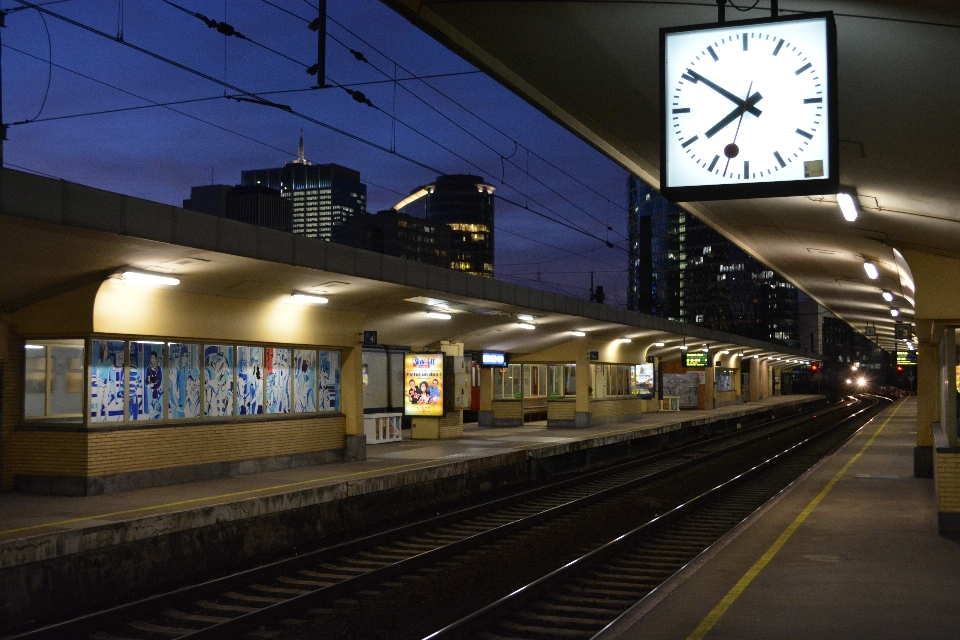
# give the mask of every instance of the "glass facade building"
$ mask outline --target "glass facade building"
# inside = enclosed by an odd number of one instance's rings
[[[743,336],[800,348],[798,289],[691,214],[662,197],[660,193],[634,176],[629,176],[629,264],[628,309],[678,321],[694,323]]]

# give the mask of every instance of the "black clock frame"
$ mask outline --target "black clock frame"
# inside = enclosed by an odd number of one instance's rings
[[[808,195],[835,194],[840,190],[839,169],[839,141],[837,99],[837,59],[836,26],[833,12],[817,12],[784,17],[755,19],[664,28],[660,28],[660,102],[661,124],[660,143],[661,195],[673,202],[680,202],[781,197]],[[724,28],[801,21],[825,17],[827,34],[827,77],[826,88],[829,160],[829,176],[821,179],[810,179],[755,183],[735,183],[715,185],[668,187],[669,175],[666,159],[667,138],[669,131],[669,113],[667,107],[667,89],[665,49],[667,35],[681,32],[710,30]]]

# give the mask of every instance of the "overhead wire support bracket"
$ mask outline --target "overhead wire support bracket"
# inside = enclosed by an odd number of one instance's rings
[[[326,0],[319,0],[318,5],[318,17],[308,25],[308,28],[317,33],[317,64],[308,68],[306,73],[317,76],[317,86],[321,88],[327,88],[326,79],[326,33],[327,13]]]

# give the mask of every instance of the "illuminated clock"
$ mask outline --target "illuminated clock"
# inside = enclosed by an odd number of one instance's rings
[[[836,31],[832,13],[661,29],[661,193],[671,201],[710,200],[837,193],[839,186],[838,140],[836,102]]]

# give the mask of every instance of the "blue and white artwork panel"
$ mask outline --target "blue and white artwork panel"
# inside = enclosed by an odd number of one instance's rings
[[[135,341],[130,343],[130,350],[128,370],[128,416],[130,421],[156,420],[163,419],[164,401],[163,368],[163,343]]]
[[[172,419],[199,418],[201,414],[201,373],[200,369],[201,357],[201,345],[185,343],[169,343],[168,348],[167,379],[168,383],[168,417]]]
[[[265,348],[264,352],[265,390],[265,406],[267,414],[281,414],[290,413],[291,377],[291,366],[292,350],[279,348]]]
[[[302,350],[296,349],[294,353],[294,394],[293,405],[295,413],[317,412],[316,384],[317,352],[312,350]]]
[[[233,396],[234,392],[233,365],[234,347],[225,345],[204,345],[204,356],[205,377],[204,386],[204,415],[214,417],[233,416]]]
[[[318,369],[319,399],[319,411],[337,411],[340,407],[340,351],[320,351]]]
[[[264,412],[263,400],[263,347],[237,346],[237,396],[236,411],[237,415],[258,415]]]
[[[91,342],[90,373],[89,419],[91,423],[120,422],[124,421],[124,377],[126,342],[118,340],[93,339]]]

